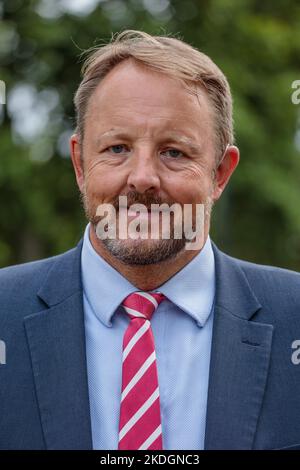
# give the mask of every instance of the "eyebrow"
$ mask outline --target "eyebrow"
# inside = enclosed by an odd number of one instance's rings
[[[168,134],[170,139],[174,142],[179,144],[183,144],[190,148],[190,149],[193,153],[197,153],[201,152],[202,148],[202,145],[195,142],[190,138],[184,135],[180,135],[176,133],[172,132],[169,132]]]
[[[113,137],[124,139],[128,139],[128,133],[124,132],[126,131],[116,130],[109,130],[111,131],[103,132],[105,133],[99,135],[96,139],[96,145],[99,146],[102,142],[102,140],[104,140],[108,138]]]
[[[192,153],[199,153],[202,149],[202,145],[195,142],[190,138],[184,135],[181,135],[174,131],[164,132],[161,140],[171,140],[175,143],[184,145],[188,147]],[[130,138],[130,132],[123,130],[113,129],[103,133],[97,139],[97,146],[104,140],[108,138],[113,137],[122,139],[126,139]]]

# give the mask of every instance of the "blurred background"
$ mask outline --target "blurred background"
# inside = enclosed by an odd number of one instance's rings
[[[300,2],[295,0],[110,0],[0,0],[0,78],[6,85],[6,105],[0,105],[0,267],[58,254],[74,246],[79,240],[86,224],[70,160],[68,140],[74,127],[73,95],[79,83],[81,66],[80,53],[91,46],[108,41],[113,33],[126,29],[140,29],[153,34],[174,34],[206,53],[219,65],[228,78],[233,93],[236,142],[241,152],[241,162],[221,200],[214,208],[211,237],[220,248],[232,255],[255,262],[276,265],[300,271],[300,104],[292,104],[292,83],[300,78]]]

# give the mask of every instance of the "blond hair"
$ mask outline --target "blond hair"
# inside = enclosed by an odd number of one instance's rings
[[[81,139],[83,139],[85,117],[90,97],[103,78],[119,63],[127,59],[133,59],[144,66],[178,79],[193,93],[196,86],[201,86],[206,90],[213,108],[216,139],[217,155],[222,156],[227,146],[234,143],[232,112],[232,99],[229,85],[225,76],[216,64],[206,55],[190,45],[176,38],[167,36],[153,36],[142,31],[126,30],[112,37],[111,43],[93,48],[88,51],[89,55],[84,64],[82,70],[83,78],[76,92],[74,99],[77,126],[76,131]]]

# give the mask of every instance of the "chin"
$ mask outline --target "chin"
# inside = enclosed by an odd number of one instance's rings
[[[135,240],[111,240],[107,239],[102,241],[102,242],[105,247],[115,258],[124,263],[130,265],[146,265],[155,264],[175,258],[185,249],[185,242],[182,240],[150,240],[152,239],[143,240],[139,239]]]

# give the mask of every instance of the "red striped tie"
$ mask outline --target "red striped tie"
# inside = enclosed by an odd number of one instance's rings
[[[160,293],[136,292],[126,297],[122,304],[131,321],[125,332],[123,340],[122,392],[121,399],[119,430],[119,450],[162,450],[162,429],[161,424],[159,390],[154,339],[150,322],[151,317],[161,301],[165,299],[164,295]]]

